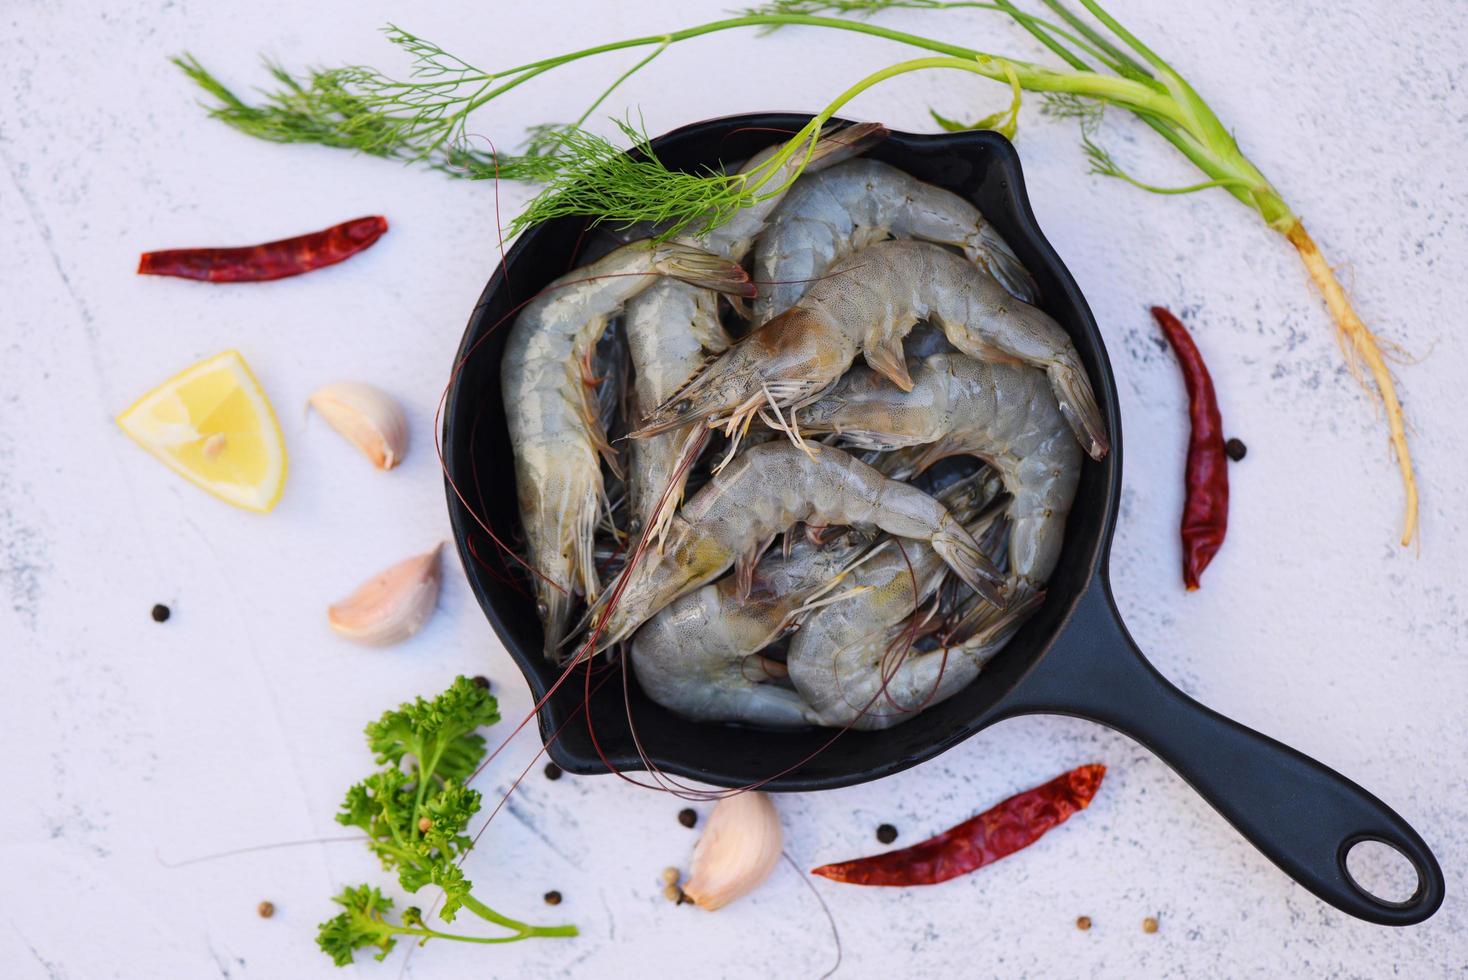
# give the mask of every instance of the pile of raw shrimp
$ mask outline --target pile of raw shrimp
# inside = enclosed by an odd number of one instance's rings
[[[1034,282],[1010,248],[969,201],[861,154],[887,135],[880,125],[862,124],[823,133],[798,180],[799,154],[766,186],[787,187],[697,236],[660,240],[630,232],[600,247],[601,257],[551,283],[516,319],[502,362],[504,400],[514,449],[519,504],[547,659],[564,664],[625,643],[639,684],[650,698],[690,719],[787,727],[818,725],[878,730],[901,722],[965,688],[1043,600],[1045,582],[1056,564],[1084,456],[1103,457],[1108,438],[1079,356],[1062,327],[1034,306]],[[749,328],[736,341],[721,317],[721,294]],[[766,163],[773,147],[744,164],[746,173]]]

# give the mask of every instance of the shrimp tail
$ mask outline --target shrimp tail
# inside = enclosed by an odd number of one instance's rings
[[[1046,595],[1043,588],[1018,594],[1007,606],[1000,608],[980,603],[962,622],[960,628],[965,635],[958,646],[972,655],[979,654],[985,660],[1005,644],[1043,603]]]
[[[1047,365],[1047,373],[1062,415],[1075,434],[1082,447],[1092,459],[1102,460],[1110,449],[1107,431],[1088,378],[1081,364],[1073,356]]]
[[[985,223],[978,229],[976,242],[965,248],[970,260],[984,269],[1011,295],[1030,305],[1037,305],[1038,289],[1031,275],[1007,243],[992,226]]]
[[[647,541],[652,542],[661,553],[673,517],[682,502],[687,481],[692,466],[707,444],[711,432],[704,426],[690,425],[686,430],[680,443],[667,487],[663,489],[655,507],[648,516],[644,532]]]
[[[656,271],[696,287],[711,289],[727,295],[753,299],[758,293],[748,274],[739,263],[692,246],[673,241],[655,244],[656,255],[653,264]]]
[[[1007,505],[1009,499],[997,471],[986,465],[976,472],[960,479],[933,494],[972,534],[979,535]],[[985,554],[991,554],[995,551],[985,540],[979,540],[980,545]]]
[[[735,315],[741,320],[747,322],[751,320],[753,312],[742,297],[728,294],[727,300]],[[720,351],[727,347],[729,342],[726,335],[722,343],[715,345],[705,343],[704,346],[711,351]]]
[[[941,460],[956,455],[965,455],[967,451],[959,440],[947,436],[925,444],[900,443],[884,454],[874,466],[890,478],[903,481],[909,480],[923,473]]]
[[[882,340],[870,337],[864,347],[864,357],[868,365],[876,372],[889,380],[904,392],[912,392],[913,384],[906,362],[902,340],[902,332]]]
[[[756,568],[761,557],[773,541],[775,535],[771,535],[737,558],[734,567],[737,595],[740,600],[748,599],[752,590]]]
[[[973,538],[950,514],[930,541],[933,549],[961,580],[983,598],[998,606],[1005,606],[1004,577],[991,561],[987,558]]]
[[[994,560],[996,566],[1005,572],[1006,556],[1004,547],[1012,531],[1012,524],[1007,513],[1012,497],[1006,493],[999,493],[994,497],[965,524],[971,534],[975,535],[984,554],[997,556]],[[1009,598],[1012,603],[1016,595],[1012,589]]]
[[[813,146],[806,166],[807,170],[820,170],[864,153],[887,138],[891,132],[881,123],[855,123],[843,128],[837,124],[831,124],[822,129],[819,139]]]
[[[555,588],[545,588],[540,590],[539,601],[545,610],[542,620],[544,634],[543,655],[547,660],[554,663],[560,659],[560,648],[569,634],[568,628],[571,599],[570,595]]]
[[[921,465],[927,446],[919,444],[895,445],[888,448],[873,446],[879,452],[875,460],[869,461],[871,465],[888,478],[903,481],[907,481],[918,475],[922,469]],[[856,434],[843,433],[843,436]]]

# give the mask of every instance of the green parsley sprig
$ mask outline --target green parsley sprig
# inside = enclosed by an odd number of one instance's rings
[[[534,926],[503,916],[475,897],[459,863],[474,844],[466,829],[481,807],[481,794],[465,785],[485,755],[485,739],[477,731],[500,720],[495,697],[463,675],[437,698],[408,701],[365,726],[367,742],[381,769],[349,788],[336,819],[343,825],[361,829],[385,870],[396,872],[400,885],[411,894],[430,884],[442,890],[444,899],[438,916],[451,923],[462,909],[510,932],[509,936],[481,937],[447,933],[429,927],[416,907],[408,907],[396,921],[392,917],[393,901],[368,884],[346,888],[333,900],[345,910],[319,927],[317,943],[337,965],[349,965],[357,951],[375,948],[381,961],[404,935],[422,943],[436,939],[492,944],[537,937],[576,936],[576,926]]]

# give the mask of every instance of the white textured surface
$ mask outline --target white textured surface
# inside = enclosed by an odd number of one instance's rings
[[[322,609],[364,576],[448,533],[430,423],[466,315],[494,264],[494,190],[324,149],[264,145],[206,120],[165,55],[188,48],[242,88],[261,80],[256,51],[286,62],[392,62],[374,28],[392,18],[489,66],[713,17],[726,0],[633,5],[489,3],[417,10],[400,3],[10,2],[0,32],[0,640],[5,678],[0,727],[8,753],[0,811],[0,973],[24,977],[335,977],[312,938],[340,884],[382,877],[355,844],[296,847],[171,869],[163,863],[235,847],[328,835],[341,790],[369,766],[359,727],[385,707],[466,671],[491,675],[508,719],[527,711],[525,691],[456,572],[449,576],[440,613],[415,641],[387,652],[354,649],[327,632]],[[1344,370],[1326,319],[1288,248],[1222,192],[1161,200],[1086,176],[1073,125],[1026,112],[1019,143],[1037,216],[1088,295],[1110,347],[1127,424],[1125,490],[1113,566],[1118,601],[1143,649],[1188,692],[1350,774],[1415,823],[1447,869],[1448,902],[1428,925],[1396,932],[1346,918],[1291,884],[1145,750],[1083,721],[1036,717],[1000,724],[933,763],[873,785],[779,800],[798,865],[874,851],[873,826],[890,820],[909,843],[1073,764],[1100,759],[1111,771],[1094,807],[1022,856],[939,888],[887,892],[816,883],[841,926],[845,976],[1458,976],[1468,967],[1465,588],[1464,349],[1468,20],[1460,3],[1212,4],[1117,0],[1117,14],[1189,75],[1346,270],[1366,320],[1424,360],[1399,370],[1424,491],[1421,555],[1394,547],[1400,493],[1380,421]],[[660,899],[658,871],[686,861],[694,836],[673,821],[681,803],[607,777],[546,781],[536,772],[512,799],[468,866],[494,905],[531,919],[578,922],[584,937],[496,949],[432,947],[413,955],[411,976],[632,976],[653,967],[689,976],[816,976],[833,962],[831,935],[812,895],[787,865],[757,895],[713,916]],[[267,519],[230,509],[181,482],[128,442],[109,419],[139,392],[191,361],[234,345],[251,361],[280,412],[293,463],[285,500]],[[653,133],[706,116],[768,108],[814,109],[847,82],[906,53],[878,41],[792,30],[767,39],[733,33],[673,50],[609,104],[640,106]],[[1180,378],[1144,312],[1154,302],[1185,313],[1211,363],[1228,426],[1251,450],[1234,470],[1230,539],[1195,596],[1178,586],[1176,530],[1185,429]],[[137,252],[148,247],[263,240],[378,211],[394,229],[368,254],[326,273],[261,287],[217,288],[133,275]],[[312,388],[339,377],[375,381],[406,401],[416,443],[400,471],[379,475],[301,407]],[[971,117],[1003,103],[1001,88],[947,75],[905,78],[857,101],[850,114],[925,130],[925,105]],[[590,81],[610,78],[626,57],[547,76],[480,120],[502,142],[533,122],[572,118]],[[889,21],[1001,51],[1032,50],[1014,30],[982,15],[902,14]],[[1177,158],[1142,129],[1117,117],[1107,127],[1118,159],[1158,182],[1187,178]],[[482,786],[492,797],[533,756],[527,736],[497,761]],[[355,968],[361,977],[397,976],[402,955]],[[147,613],[160,600],[176,613],[161,627]],[[548,887],[567,896],[558,910],[539,904]],[[280,911],[266,922],[253,909],[267,897]],[[507,215],[526,192],[503,188]]]

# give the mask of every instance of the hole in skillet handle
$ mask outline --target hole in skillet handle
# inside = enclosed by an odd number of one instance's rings
[[[1406,909],[1423,900],[1427,884],[1427,873],[1414,859],[1383,838],[1375,835],[1359,834],[1346,839],[1339,848],[1338,859],[1345,880],[1365,898],[1389,908]]]

